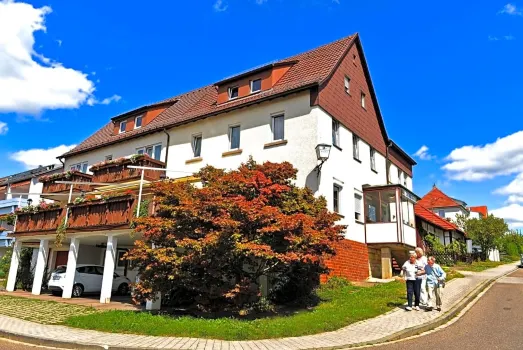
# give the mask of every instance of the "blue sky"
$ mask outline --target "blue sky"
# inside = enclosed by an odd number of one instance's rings
[[[523,1],[464,1],[414,2],[331,0],[222,0],[125,2],[40,0],[14,3],[10,1],[0,0],[0,147],[2,151],[0,176],[23,170],[86,138],[116,114],[196,88],[257,65],[292,55],[356,32],[360,34],[389,135],[412,156],[424,145],[429,151],[418,153],[414,181],[415,192],[424,195],[434,183],[449,194],[464,200],[471,205],[485,204],[523,227],[523,206],[523,146],[522,121],[523,107],[521,96],[523,49]],[[10,79],[15,65],[24,60],[29,63],[16,87]],[[32,23],[39,23],[47,29],[32,31]],[[22,37],[9,28],[19,28],[28,35]],[[18,58],[2,64],[2,55]],[[53,66],[53,74],[46,75]],[[34,45],[29,38],[34,34]]]

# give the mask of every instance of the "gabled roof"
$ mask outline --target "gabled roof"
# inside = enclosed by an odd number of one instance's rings
[[[443,218],[442,218],[430,210],[422,206],[418,203],[416,203],[414,208],[415,212],[415,215],[435,226],[440,228],[446,231],[454,231],[454,230],[462,232],[466,235],[466,233],[462,230],[454,223]]]
[[[418,203],[424,207],[431,209],[435,208],[454,207],[462,207],[462,204],[461,204],[452,198],[448,196],[440,190],[435,186],[432,186],[434,187],[424,196],[422,198]]]
[[[1,178],[0,179],[0,186],[8,184],[16,183],[22,181],[28,180],[39,176],[49,172],[56,171],[63,167],[60,163],[59,165],[53,164],[54,165],[42,166],[35,169],[30,170],[15,174]]]
[[[471,207],[468,209],[472,212],[476,212],[479,213],[483,215],[483,217],[487,217],[488,215],[488,210],[487,206],[473,206],[475,207]]]
[[[66,157],[133,138],[160,131],[169,128],[261,102],[320,85],[330,78],[332,73],[352,45],[356,42],[360,45],[358,33],[331,43],[274,63],[275,65],[288,64],[292,66],[271,89],[221,104],[217,104],[217,83],[149,105],[148,107],[170,102],[174,102],[148,124],[141,128],[115,135],[112,121],[107,124],[73,149],[60,157]],[[131,115],[137,111],[134,110],[123,115]],[[233,78],[246,74],[242,73]]]

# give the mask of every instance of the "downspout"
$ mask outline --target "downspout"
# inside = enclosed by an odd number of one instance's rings
[[[389,163],[390,165],[389,154],[389,147],[391,146],[391,142],[390,139],[386,147],[386,184],[389,184],[389,174],[390,170]]]
[[[166,148],[165,159],[166,169],[167,167],[167,163],[169,150],[170,140],[170,134],[166,131],[168,130],[164,128],[163,131],[166,134],[167,138]]]
[[[65,169],[65,164],[63,160],[62,159],[64,158],[60,157],[57,157],[57,159],[61,162],[64,169]]]

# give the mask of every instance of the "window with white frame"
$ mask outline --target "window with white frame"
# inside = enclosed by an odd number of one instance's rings
[[[345,76],[344,80],[344,84],[345,92],[348,94],[350,94],[350,83],[351,79],[347,76]]]
[[[340,135],[339,131],[340,127],[340,123],[337,120],[333,119],[332,120],[332,144],[335,146],[340,147]]]
[[[370,162],[371,170],[376,171],[376,163],[375,156],[376,152],[375,149],[371,148],[370,149]]]
[[[135,120],[134,128],[137,129],[142,127],[143,115],[140,115],[136,117]]]
[[[443,210],[438,210],[438,216],[442,217],[440,218],[445,218],[445,211]]]
[[[276,141],[280,140],[284,140],[284,129],[285,121],[283,113],[278,115],[272,116],[272,122],[273,140]]]
[[[261,79],[258,79],[250,81],[251,93],[261,91],[261,85],[262,81]]]
[[[359,138],[355,135],[353,135],[353,157],[358,160],[360,159],[359,156]]]
[[[120,122],[119,133],[124,133],[126,131],[126,127],[127,121],[122,121]]]
[[[364,108],[366,108],[366,94],[363,92],[361,92],[361,106]]]
[[[70,170],[74,170],[79,171],[83,173],[87,173],[88,167],[88,162],[82,162],[74,164],[73,163],[70,167]]]
[[[403,176],[403,172],[401,171],[402,170],[398,168],[398,182],[396,183],[401,184],[402,182]]]
[[[229,99],[234,99],[238,97],[239,95],[239,87],[237,86],[233,87],[229,87],[228,89],[228,93]]]
[[[336,213],[340,213],[340,194],[342,189],[341,186],[335,184],[334,186],[333,184],[333,211]]]
[[[230,126],[229,129],[229,149],[233,150],[241,148],[240,147],[240,125],[235,125],[237,126]]]
[[[355,207],[355,220],[359,222],[363,222],[363,217],[362,213],[363,209],[363,201],[362,199],[363,197],[361,193],[356,192],[354,193]]]
[[[202,138],[202,134],[197,134],[199,135],[193,135],[192,140],[192,144],[193,154],[194,158],[197,158],[201,156]]]
[[[160,143],[161,144],[152,145],[139,148],[136,149],[136,154],[146,154],[150,157],[156,160],[160,160],[161,156],[162,144]]]

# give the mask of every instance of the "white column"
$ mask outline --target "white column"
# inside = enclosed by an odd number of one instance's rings
[[[146,310],[160,310],[161,306],[161,294],[159,293],[157,293],[156,298],[156,300],[148,299],[146,302]]]
[[[36,266],[34,272],[34,277],[32,290],[32,294],[36,295],[40,295],[41,291],[42,281],[44,277],[45,267],[48,259],[48,255],[49,241],[45,239],[40,240],[40,245],[38,250],[36,262]]]
[[[107,240],[107,244],[105,257],[103,277],[102,286],[101,290],[100,303],[110,303],[112,291],[113,280],[116,261],[117,238],[112,235],[108,235]]]
[[[15,288],[16,281],[19,264],[21,250],[22,248],[22,242],[18,240],[15,240],[13,247],[13,249],[10,267],[8,279],[6,289],[9,292],[13,292]]]
[[[72,298],[72,291],[75,279],[76,267],[80,242],[78,238],[71,238],[68,256],[68,260],[67,264],[65,281],[62,296],[64,298]]]

